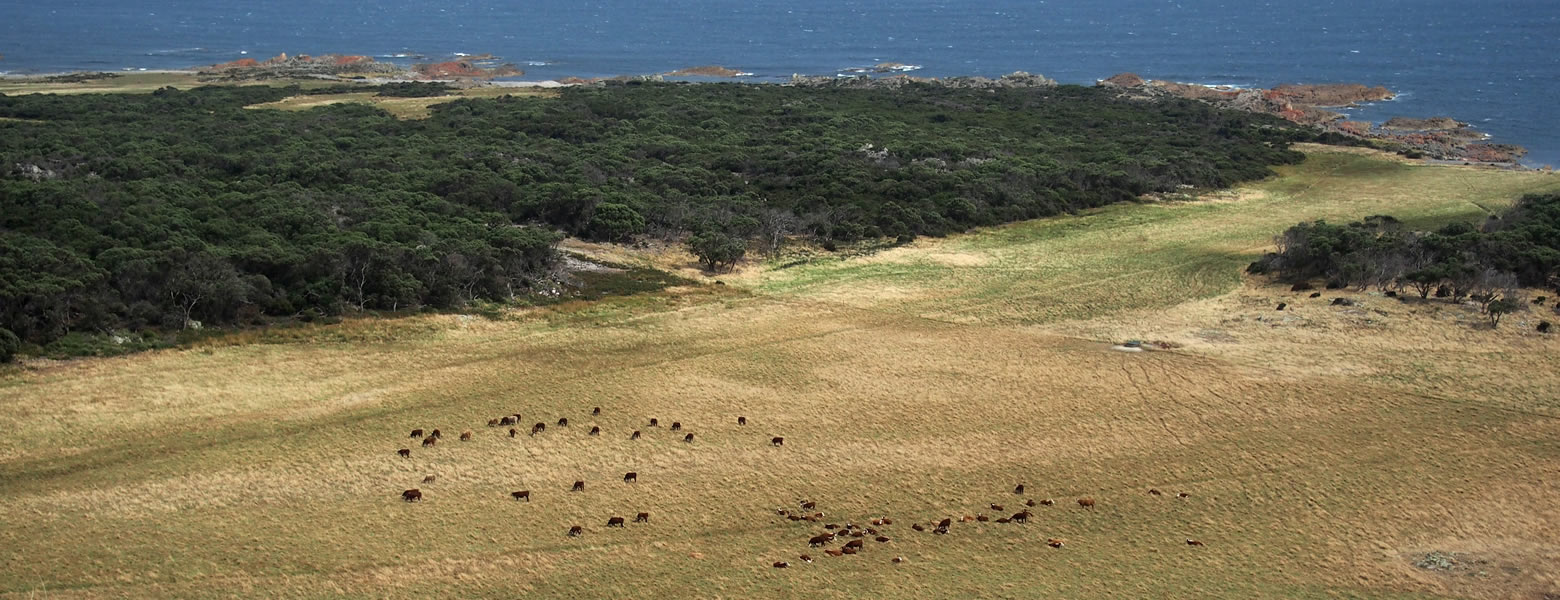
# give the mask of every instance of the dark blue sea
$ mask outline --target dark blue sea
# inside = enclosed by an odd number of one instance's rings
[[[444,61],[458,53],[492,53],[526,68],[526,79],[651,73],[714,63],[753,73],[755,81],[780,80],[794,73],[825,75],[887,61],[919,66],[916,76],[999,75],[1021,69],[1071,83],[1088,83],[1123,71],[1178,81],[1265,87],[1288,82],[1356,82],[1386,86],[1400,94],[1397,100],[1354,109],[1353,118],[1379,121],[1394,116],[1450,116],[1472,123],[1499,141],[1527,146],[1531,165],[1560,163],[1560,0],[1295,0],[1279,2],[1220,0],[999,0],[972,2],[917,0],[794,0],[787,2],[596,0],[282,0],[239,2],[216,0],[7,0],[0,3],[0,73],[182,68],[250,57],[262,59],[284,52],[314,54],[420,55]]]

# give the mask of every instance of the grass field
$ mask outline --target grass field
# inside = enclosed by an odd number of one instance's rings
[[[495,97],[504,95],[542,97],[555,97],[558,93],[556,89],[508,87],[480,87],[462,90],[452,90],[449,95],[432,97],[379,97],[376,92],[345,93],[339,94],[294,96],[274,102],[255,105],[248,107],[254,109],[304,110],[319,106],[342,103],[353,103],[366,104],[380,108],[401,119],[423,119],[431,116],[431,106],[463,98]]]
[[[1356,307],[1333,307],[1240,274],[1280,230],[1303,219],[1347,220],[1385,212],[1424,224],[1479,217],[1527,192],[1560,190],[1556,175],[1414,165],[1373,154],[1308,148],[1311,159],[1273,179],[1184,203],[1123,206],[981,231],[847,259],[789,260],[654,294],[517,311],[498,320],[450,315],[345,322],[276,338],[106,359],[30,364],[0,377],[0,593],[21,597],[423,596],[1125,598],[1541,598],[1560,593],[1560,377],[1553,365],[1560,341],[1530,332],[1541,312],[1513,315],[1496,332],[1476,327],[1472,309],[1354,294]],[[863,523],[883,516],[895,520],[860,555],[832,558],[806,545],[825,523]],[[1026,524],[955,523],[947,536],[913,531],[909,524],[1017,512],[1025,499],[1056,499]],[[511,412],[550,425],[544,434],[512,438],[484,423]],[[688,258],[577,244],[571,248],[680,269]],[[1124,338],[1172,341],[1179,349],[1126,354],[1109,347]],[[795,523],[775,513],[812,499],[824,521]],[[1413,564],[1431,551],[1458,557],[1454,568],[1428,571]],[[606,518],[651,512],[651,523],[608,530]],[[447,436],[424,450],[406,432],[439,427]],[[665,425],[675,420],[697,438],[686,444]],[[418,487],[424,502],[400,502],[401,490]]]

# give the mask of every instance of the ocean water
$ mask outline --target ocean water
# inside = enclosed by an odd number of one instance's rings
[[[1553,0],[1316,0],[1273,2],[1222,0],[1001,0],[962,2],[923,0],[795,0],[784,2],[705,0],[514,0],[499,3],[464,0],[276,0],[250,3],[213,0],[11,0],[0,4],[0,73],[181,68],[251,57],[262,59],[278,54],[417,54],[444,61],[457,53],[493,53],[528,70],[524,79],[652,73],[716,63],[752,73],[755,81],[781,80],[794,73],[826,75],[887,61],[919,66],[917,76],[998,75],[1021,69],[1071,83],[1088,83],[1123,71],[1178,81],[1265,87],[1288,82],[1356,82],[1386,86],[1400,94],[1398,99],[1352,110],[1351,117],[1378,121],[1395,116],[1450,116],[1472,123],[1498,141],[1528,146],[1530,165],[1560,163],[1560,2]]]

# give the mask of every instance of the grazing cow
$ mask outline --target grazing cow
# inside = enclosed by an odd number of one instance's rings
[[[500,418],[499,423],[500,426],[507,426],[516,425],[518,422],[518,416],[506,416]]]
[[[601,413],[601,408],[599,407],[594,407],[592,411],[592,416],[599,416]]]
[[[1033,507],[1036,506],[1036,502],[1032,499],[1030,499],[1026,501],[1025,505],[1029,507]]]
[[[608,519],[607,527],[625,527],[625,521],[623,517],[613,516]]]
[[[509,432],[509,437],[513,438],[517,436],[518,432],[519,431],[515,428],[510,428],[508,434]]]
[[[774,437],[771,441],[771,445],[776,447],[783,446],[784,442],[784,437]]]
[[[1065,541],[1061,539],[1053,538],[1049,538],[1047,541],[1047,545],[1053,548],[1061,548],[1065,545]]]
[[[637,482],[637,472],[627,472],[623,477],[623,481],[626,483],[632,483]]]
[[[1004,506],[993,503],[988,506],[993,510],[998,511],[1004,510]]]
[[[1547,321],[1542,321],[1536,326],[1536,331],[1540,333],[1549,333],[1552,329],[1553,325]]]
[[[422,494],[419,489],[407,489],[401,495],[402,499],[407,502],[421,501],[422,497]]]
[[[495,427],[499,425],[499,419],[490,419],[487,424],[488,427]]]
[[[578,525],[574,525],[569,529],[568,534],[569,537],[577,537],[582,536],[583,532],[583,527]]]
[[[1092,510],[1095,505],[1095,501],[1091,498],[1081,498],[1076,501],[1080,507]]]
[[[919,532],[925,532],[925,527],[917,522],[916,524],[912,524],[912,529]]]
[[[425,478],[421,481],[424,483],[432,483],[436,481],[436,475],[430,474],[425,476]]]
[[[650,515],[648,512],[641,512],[636,515],[635,522],[638,523],[648,523]]]
[[[813,510],[816,506],[816,502],[812,501],[801,501],[799,504],[800,508],[804,510]]]
[[[859,530],[855,530],[850,532],[850,536],[854,538],[861,538],[865,536],[865,533]]]
[[[961,517],[960,522],[972,522],[977,520],[975,516],[971,515],[968,515]]]
[[[897,564],[906,562],[906,558],[902,556],[897,556],[892,559],[893,563]]]
[[[791,521],[799,521],[803,519],[803,517],[802,516],[791,514],[793,515],[787,515],[787,518]]]
[[[557,422],[557,426],[564,427],[568,426],[568,418],[560,418]]]
[[[398,455],[403,458],[409,458],[412,451],[408,448],[402,448],[397,451]]]
[[[737,419],[737,424],[740,426],[745,426],[747,423],[745,416],[739,416]]]
[[[940,528],[945,529],[951,526],[952,520],[951,518],[945,518],[939,522],[937,526]]]
[[[810,547],[815,547],[830,543],[834,540],[835,536],[831,533],[823,534],[811,537],[808,542]]]
[[[1011,521],[1009,518],[1003,517],[1005,518],[1000,518],[995,520],[996,523],[1003,524],[1009,523]]]
[[[571,489],[571,490],[576,492],[584,490],[584,485],[585,485],[583,481],[575,481]]]
[[[1283,311],[1287,307],[1287,303],[1279,302],[1276,308],[1277,311]]]
[[[546,425],[543,423],[537,422],[539,423],[534,424],[531,430],[531,435],[533,436],[541,432],[545,432]]]
[[[670,431],[680,431],[682,427],[680,422],[674,421],[671,426]]]
[[[873,519],[870,523],[875,526],[882,526],[886,524],[883,519],[879,518],[880,519]]]
[[[1188,538],[1186,541],[1187,545],[1192,546],[1204,546],[1203,542],[1196,540]]]
[[[828,530],[834,530],[839,528],[838,524],[830,523],[825,525],[824,524],[824,528]]]
[[[630,439],[631,440],[636,440],[640,439],[641,435],[641,432],[636,430],[631,434]]]
[[[878,542],[881,543],[886,543],[892,540],[891,538],[884,536],[879,536],[873,539]]]
[[[1162,494],[1159,490],[1152,488],[1151,487],[1148,491],[1149,494],[1155,496],[1162,496]]]
[[[530,494],[529,490],[523,490],[519,491],[515,491],[511,493],[512,498],[513,498],[517,501],[521,500],[530,501]]]
[[[892,520],[888,518],[883,518],[882,521],[882,525],[892,525]]]
[[[690,443],[694,441],[694,434],[690,433],[683,438],[684,443]]]
[[[1322,296],[1321,292],[1314,292],[1309,295],[1309,298],[1318,298]]]
[[[422,442],[422,447],[430,447],[436,445],[438,439],[432,436],[425,437]]]
[[[852,555],[857,554],[860,550],[859,548],[846,546],[848,547],[842,547],[841,552],[847,555]]]
[[[774,568],[789,568],[789,562],[779,561],[772,564]]]
[[[936,534],[944,535],[949,532],[949,528],[945,526],[940,526],[932,531]]]
[[[813,559],[809,555],[805,554],[801,554],[799,557],[802,561],[809,564],[813,562]]]
[[[442,435],[439,429],[433,429],[429,436],[436,438],[442,438]]]
[[[1177,497],[1182,499],[1189,498],[1190,494],[1185,492],[1178,492]]]
[[[594,436],[598,436],[601,430],[599,426],[593,426],[589,432],[589,435]]]
[[[1024,493],[1025,487],[1023,484],[1018,484],[1014,489],[1013,493],[1017,495],[1021,495]]]
[[[408,437],[414,438],[418,438],[423,437],[424,433],[424,429],[413,429]]]
[[[835,557],[839,557],[843,556],[844,552],[837,550],[827,549],[824,550],[825,554]]]
[[[652,427],[657,427],[659,426],[658,419],[654,418],[650,418],[649,421],[649,426]]]
[[[1050,506],[1054,505],[1054,501],[1050,499],[1045,499],[1040,501],[1040,504],[1046,506]]]
[[[469,430],[463,431],[460,435],[460,441],[470,441],[472,438],[473,432]]]
[[[1015,514],[1010,517],[1010,522],[1023,523],[1027,523],[1028,518],[1033,514],[1026,510]]]
[[[980,522],[987,522],[990,520],[988,516],[983,514],[976,515],[976,520]]]

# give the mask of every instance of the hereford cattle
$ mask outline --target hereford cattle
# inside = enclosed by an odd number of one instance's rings
[[[589,432],[589,435],[594,436],[598,436],[601,430],[599,426],[593,426]]]
[[[421,481],[424,483],[432,483],[436,481],[436,475],[430,474],[425,476],[425,478]]]
[[[839,557],[843,556],[843,552],[838,550],[827,549],[823,551],[828,555],[835,557]]]
[[[1044,499],[1040,501],[1040,504],[1046,506],[1050,506],[1054,505],[1054,501],[1050,499]]]
[[[976,520],[980,522],[987,522],[990,520],[988,516],[983,514],[981,514],[976,516]]]
[[[583,481],[575,481],[570,491],[583,491],[585,485]]]
[[[401,457],[405,458],[409,458],[410,454],[411,454],[411,450],[407,448],[402,448],[397,451],[397,454]]]
[[[632,440],[636,440],[640,439],[641,435],[641,432],[636,430],[631,434],[630,439]]]
[[[506,416],[500,418],[499,423],[500,426],[507,426],[516,425],[518,422],[518,416]]]
[[[1030,499],[1026,501],[1025,505],[1029,507],[1033,507],[1036,506],[1036,502],[1032,499]]]
[[[568,426],[568,418],[560,418],[557,422],[557,426],[564,427]]]
[[[694,434],[690,433],[683,438],[684,443],[690,443],[694,441]]]
[[[1014,489],[1013,493],[1018,495],[1022,495],[1024,493],[1025,487],[1023,484],[1018,484]]]
[[[637,481],[637,472],[627,472],[623,477],[623,481],[626,483],[632,483]]]
[[[882,526],[886,524],[883,519],[879,518],[880,519],[873,519],[870,523],[875,526]]]
[[[657,427],[659,426],[658,419],[654,418],[650,418],[649,421],[649,426],[652,427]]]
[[[680,422],[676,422],[674,421],[671,426],[670,431],[680,431],[682,426]]]
[[[408,437],[415,438],[423,437],[424,433],[424,429],[413,429]]]
[[[594,407],[592,411],[592,416],[599,416],[601,413],[601,408],[599,407]]]
[[[473,432],[469,430],[463,431],[460,435],[460,441],[470,441],[472,438]]]
[[[805,554],[801,554],[799,557],[802,561],[809,564],[813,562],[813,559],[809,555]]]
[[[638,523],[648,523],[650,515],[648,512],[641,512],[636,515],[635,522]]]
[[[1186,541],[1187,545],[1192,546],[1204,546],[1203,542],[1196,540],[1188,538]]]
[[[530,492],[527,490],[523,490],[519,491],[515,491],[511,493],[512,498],[513,498],[517,501],[521,500],[530,501]]]
[[[973,522],[977,520],[975,516],[971,515],[966,515],[960,518],[960,522]]]
[[[514,428],[510,428],[508,432],[510,437],[512,438],[517,437],[518,431],[518,430]]]
[[[1181,499],[1189,498],[1189,494],[1185,492],[1179,492],[1177,495],[1178,498],[1183,498]]]
[[[884,536],[879,536],[873,539],[878,542],[881,543],[886,543],[892,540],[891,538]]]
[[[429,436],[436,438],[442,438],[442,435],[439,429],[433,429]]]
[[[945,529],[951,526],[952,520],[951,518],[945,518],[939,522],[937,526],[941,528]]]
[[[919,532],[925,532],[925,527],[917,522],[916,524],[912,524],[912,529]]]
[[[573,537],[580,537],[583,533],[583,527],[576,525],[570,528],[568,532],[568,536]]]
[[[883,518],[881,524],[884,525],[892,525],[893,521],[889,518]]]
[[[906,562],[906,558],[902,556],[897,556],[892,559],[893,563],[897,564]]]
[[[744,426],[748,423],[747,422],[746,418],[743,416],[739,416],[737,419],[737,424],[740,426]]]
[[[788,520],[793,521],[799,521],[803,519],[803,517],[802,516],[791,514],[793,515],[787,515]]]
[[[1002,524],[1006,524],[1010,522],[1010,519],[1006,517],[1003,518],[995,519],[995,523]]]
[[[1047,541],[1047,545],[1053,548],[1061,548],[1065,545],[1065,541],[1060,539],[1054,538],[1049,538]]]
[[[938,526],[933,532],[936,534],[944,535],[949,532],[949,528],[945,526]]]
[[[1015,514],[1010,517],[1010,522],[1023,523],[1027,523],[1028,518],[1033,514],[1026,510]]]
[[[614,516],[610,517],[607,523],[607,527],[625,527],[625,521],[623,517]]]
[[[801,501],[799,504],[800,508],[804,510],[813,510],[816,506],[816,502],[812,501]]]
[[[771,445],[776,447],[783,446],[784,442],[784,437],[774,437],[771,441]]]
[[[836,538],[831,532],[823,534],[811,537],[808,542],[810,547],[815,547],[830,543]]]
[[[788,568],[789,564],[783,561],[773,562],[773,568]]]
[[[989,505],[989,508],[996,511],[1000,511],[1004,510],[1004,506],[993,503]]]
[[[438,439],[432,436],[428,436],[422,440],[422,447],[430,447],[436,445],[437,440]]]
[[[852,548],[852,547],[860,549],[864,546],[864,542],[859,539],[855,539],[848,542],[843,546],[846,548]]]
[[[546,424],[538,422],[534,424],[531,430],[531,435],[533,436],[541,432],[545,432]]]
[[[420,501],[422,498],[422,494],[419,489],[410,489],[403,491],[401,496],[403,500],[409,502]]]
[[[1152,488],[1151,487],[1148,491],[1149,494],[1155,496],[1162,496],[1162,494],[1159,490]]]
[[[1080,507],[1092,510],[1095,505],[1094,499],[1090,498],[1081,498],[1076,501]]]
[[[495,427],[499,425],[499,419],[490,419],[487,424],[488,427]]]
[[[828,530],[834,530],[839,528],[838,524],[831,523],[829,524],[824,525],[824,528]]]

